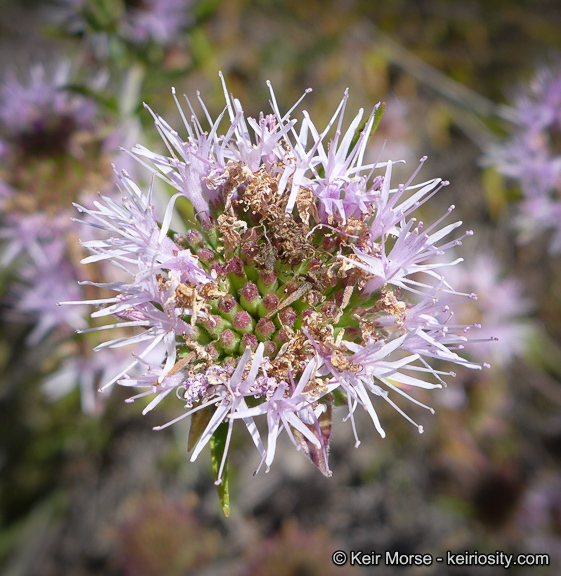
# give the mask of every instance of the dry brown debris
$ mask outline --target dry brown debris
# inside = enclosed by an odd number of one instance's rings
[[[407,312],[406,303],[398,299],[393,291],[386,288],[382,288],[380,298],[373,310],[376,311],[381,311],[387,313],[395,318],[395,322],[398,327],[403,327]]]

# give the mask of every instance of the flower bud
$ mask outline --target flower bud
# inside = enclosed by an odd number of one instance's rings
[[[238,257],[234,256],[227,264],[225,270],[232,287],[235,293],[242,289],[247,281],[247,277],[245,272],[243,263]]]
[[[207,248],[200,248],[197,252],[197,256],[200,260],[200,261],[204,263],[209,263],[216,259],[216,254],[211,250]]]
[[[272,292],[276,289],[278,285],[277,280],[277,276],[275,271],[260,271],[257,283],[258,287],[261,294],[266,294]]]
[[[235,299],[231,294],[227,294],[219,299],[217,309],[218,307],[218,313],[224,318],[231,322],[233,322],[236,313],[242,310],[241,308]]]
[[[239,346],[241,340],[240,336],[230,329],[226,329],[220,335],[219,340],[220,346],[226,354],[234,354],[237,350]]]
[[[252,314],[257,314],[258,308],[262,301],[257,287],[253,282],[247,282],[243,287],[240,293],[240,303],[243,308]]]
[[[260,317],[263,317],[274,310],[278,307],[280,301],[278,296],[274,293],[267,293],[263,298],[261,303],[258,308],[258,313]]]
[[[255,323],[254,321],[247,311],[243,310],[235,314],[233,321],[233,327],[237,332],[242,333],[252,333]]]
[[[274,323],[270,320],[265,318],[261,318],[257,323],[255,330],[255,334],[260,341],[263,342],[269,340],[274,333],[276,329]]]
[[[293,308],[289,306],[284,308],[278,313],[278,317],[282,325],[293,326],[297,319],[298,319],[298,315]]]
[[[271,341],[268,341],[264,343],[264,356],[269,357],[269,359],[274,359],[276,356],[278,351],[278,347],[275,342]]]
[[[231,323],[224,319],[220,316],[212,314],[208,316],[208,317],[199,321],[198,324],[200,323],[209,334],[214,337],[217,337],[225,330],[232,327]]]
[[[243,354],[248,346],[252,352],[256,352],[255,351],[258,345],[257,337],[253,334],[244,334],[241,339],[239,350],[239,354]]]

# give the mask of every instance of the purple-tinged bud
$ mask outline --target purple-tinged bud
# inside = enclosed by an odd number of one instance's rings
[[[226,265],[226,272],[234,290],[237,292],[242,288],[247,281],[247,277],[245,272],[243,263],[238,257],[234,256]]]
[[[274,291],[277,287],[277,276],[275,271],[259,271],[259,277],[257,283],[259,290],[262,294],[266,294]]]
[[[254,321],[248,312],[244,310],[236,313],[233,320],[233,328],[237,331],[241,333],[249,333],[253,331],[254,325]]]
[[[245,275],[243,263],[237,256],[235,256],[226,263],[226,272],[235,276],[241,278]]]
[[[279,304],[280,300],[278,296],[274,293],[269,293],[264,296],[262,300],[262,304],[259,306],[258,313],[262,318],[277,308]]]
[[[247,242],[242,245],[240,251],[240,255],[243,262],[247,264],[251,264],[256,262],[256,258],[259,254],[260,250],[258,245],[253,242]]]
[[[200,260],[205,263],[209,263],[216,259],[216,254],[211,250],[207,248],[202,248],[197,251],[197,255]]]
[[[217,236],[218,231],[217,231],[215,219],[207,212],[199,212],[198,214],[200,218],[201,222],[201,226],[203,230],[203,233],[210,237],[211,236]]]
[[[269,340],[274,333],[276,329],[274,323],[270,320],[265,318],[261,318],[257,323],[255,330],[255,334],[259,340],[263,342]]]
[[[202,244],[204,240],[202,234],[198,230],[194,229],[190,229],[183,235],[191,248],[197,250]]]
[[[206,318],[200,320],[200,323],[211,336],[217,337],[225,330],[232,327],[231,323],[226,320],[220,316],[216,315],[211,315]]]
[[[297,291],[299,287],[298,283],[294,281],[288,281],[284,286],[281,292],[285,295],[289,295],[292,293]]]
[[[226,275],[225,270],[223,265],[218,262],[212,262],[209,267],[209,273],[213,273],[214,271],[216,279],[225,279]]]
[[[176,233],[178,234],[174,234],[173,239],[174,243],[183,248],[191,247],[190,246],[189,240],[186,234],[180,234]]]
[[[289,306],[284,308],[278,313],[278,317],[280,321],[283,325],[289,326],[293,326],[297,319],[298,319],[298,315],[291,306]]]
[[[220,315],[230,321],[233,321],[236,312],[240,310],[240,308],[236,300],[231,294],[227,294],[219,299],[218,306],[218,310]]]
[[[230,354],[234,354],[238,348],[240,343],[240,336],[230,329],[226,329],[220,336],[219,341],[221,346],[225,353]]]
[[[257,349],[258,343],[257,337],[253,334],[243,334],[239,348],[239,353],[242,354],[244,353],[248,346],[253,353]]]
[[[257,286],[252,282],[247,282],[241,290],[240,295],[240,302],[242,307],[252,314],[257,314],[258,308],[262,301]]]
[[[281,328],[275,337],[275,341],[280,348],[283,344],[284,344],[290,341],[290,337],[289,333],[285,328]]]
[[[268,357],[269,359],[273,359],[276,357],[278,350],[278,346],[272,341],[268,341],[264,343],[264,356]]]
[[[242,289],[239,296],[247,301],[252,301],[259,297],[259,292],[257,286],[252,282],[247,282]]]

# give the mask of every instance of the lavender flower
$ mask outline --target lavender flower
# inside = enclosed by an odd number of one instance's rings
[[[402,396],[430,410],[407,393],[415,388],[440,388],[451,373],[430,366],[434,359],[481,369],[456,353],[467,340],[462,331],[449,323],[451,315],[438,298],[455,292],[439,272],[446,265],[434,258],[461,242],[461,238],[448,239],[461,222],[440,226],[452,209],[430,227],[414,220],[413,212],[448,183],[438,179],[412,184],[425,158],[408,182],[391,188],[392,162],[365,161],[367,143],[382,117],[379,104],[366,117],[362,109],[343,131],[347,92],[326,128],[320,132],[304,110],[300,130],[291,115],[300,102],[282,115],[271,87],[272,114],[246,119],[239,101],[229,96],[225,87],[226,110],[214,121],[199,97],[209,128],[205,131],[188,100],[189,121],[176,98],[187,135],[185,140],[153,111],[156,126],[168,148],[169,156],[155,153],[139,144],[130,153],[178,192],[170,200],[162,222],[155,222],[150,191],[143,193],[125,172],[121,176],[122,204],[103,197],[92,207],[76,206],[106,232],[106,238],[85,243],[96,260],[109,260],[127,269],[131,280],[103,285],[117,295],[94,304],[106,306],[94,314],[114,314],[123,326],[134,325],[145,331],[128,339],[107,341],[106,347],[143,343],[130,365],[144,366],[145,375],[134,379],[123,373],[117,379],[120,384],[145,388],[137,397],[153,396],[146,413],[173,390],[185,401],[185,412],[159,429],[192,415],[193,460],[210,441],[217,486],[226,478],[228,448],[234,422],[243,420],[267,468],[273,463],[278,436],[285,430],[298,450],[302,450],[329,476],[328,447],[334,405],[346,405],[358,444],[353,416],[359,406],[368,412],[382,438],[385,434],[372,399],[380,397],[422,430],[393,402]],[[184,220],[186,229],[177,233],[169,229],[176,202],[190,202],[193,216]],[[149,365],[144,358],[160,342],[166,342],[160,360]],[[268,422],[266,447],[255,424],[261,416]],[[219,131],[225,115],[230,122],[224,135]]]
[[[64,61],[49,75],[43,66],[35,65],[31,67],[27,82],[22,82],[10,73],[0,88],[0,99],[2,103],[0,110],[0,122],[3,128],[4,136],[7,140],[16,140],[24,151],[46,145],[54,145],[63,147],[69,142],[65,137],[78,130],[90,128],[96,112],[96,108],[93,102],[84,98],[73,96],[62,88],[70,81],[70,64]],[[57,141],[52,140],[58,137]]]
[[[187,27],[191,20],[190,10],[191,0],[148,0],[136,8],[131,8],[123,26],[123,34],[134,43],[144,43],[152,41],[162,46],[167,46],[176,42]]]
[[[4,148],[3,168],[0,172],[0,201],[2,212],[0,235],[2,242],[1,264],[14,270],[15,279],[8,287],[6,299],[7,314],[11,319],[32,325],[27,341],[30,346],[37,346],[46,338],[59,344],[52,365],[59,366],[49,377],[47,385],[49,397],[57,397],[56,384],[62,392],[80,385],[83,391],[82,406],[86,412],[97,412],[101,406],[95,392],[101,376],[106,377],[106,365],[119,366],[120,360],[115,353],[115,360],[104,366],[86,360],[97,340],[97,333],[91,336],[85,347],[88,352],[86,356],[77,352],[79,345],[73,342],[75,330],[88,328],[85,306],[65,307],[56,306],[58,301],[83,299],[93,289],[78,287],[77,281],[84,273],[79,261],[82,256],[76,244],[78,228],[71,220],[73,213],[70,202],[79,198],[84,201],[100,188],[110,190],[112,154],[108,145],[108,132],[93,101],[64,89],[72,80],[68,63],[64,62],[54,67],[52,73],[42,66],[31,67],[27,81],[19,81],[13,75],[8,77],[0,88],[0,132]],[[69,370],[68,354],[79,355],[73,360],[84,369]],[[108,275],[109,270],[89,269],[92,281],[97,274]]]
[[[487,250],[480,250],[462,267],[455,266],[448,269],[445,274],[446,280],[467,294],[477,294],[477,300],[463,298],[461,302],[454,296],[450,297],[450,305],[454,307],[454,323],[463,326],[472,343],[478,342],[469,348],[469,356],[480,361],[490,360],[493,366],[505,367],[517,357],[523,354],[527,342],[533,328],[528,316],[532,309],[532,302],[523,296],[521,283],[514,277],[505,276],[497,259],[493,253]]]
[[[127,2],[123,0],[61,0],[56,18],[70,33],[84,35],[91,41],[95,52],[101,55],[109,50],[110,38],[114,36],[135,46],[145,45],[153,43],[163,47],[168,47],[179,42],[183,34],[192,21],[191,10],[191,0],[147,0],[139,2]]]
[[[549,554],[558,561],[561,557],[560,547],[561,541],[558,528],[561,523],[561,483],[557,474],[543,473],[535,478],[524,494],[515,518],[517,524],[524,537],[524,544],[529,551],[533,551]]]
[[[505,143],[492,146],[489,150],[485,161],[503,174],[519,183],[523,198],[520,203],[516,222],[522,242],[528,242],[546,231],[551,231],[549,250],[551,254],[559,254],[561,250],[561,150],[559,146],[559,135],[561,128],[561,78],[558,73],[543,69],[537,75],[529,86],[516,99],[512,108],[507,108],[505,114],[515,123],[509,139]]]

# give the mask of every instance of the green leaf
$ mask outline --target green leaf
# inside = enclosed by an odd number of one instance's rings
[[[188,451],[192,450],[202,435],[212,416],[212,407],[209,406],[196,412],[191,417],[191,424],[188,441]]]
[[[212,468],[215,481],[216,483],[218,479],[218,475],[224,453],[228,431],[228,424],[222,423],[218,428],[210,440]],[[220,484],[216,484],[218,494],[224,515],[228,518],[230,511],[229,489],[228,476],[228,461],[226,460],[222,475],[222,480]]]
[[[340,388],[336,388],[332,393],[334,402],[334,405],[337,407],[344,406],[348,406],[348,398],[346,392]]]
[[[367,138],[368,143],[377,129],[383,116],[385,109],[385,102],[381,102],[376,109],[374,113],[374,117],[372,125],[370,131]],[[356,146],[368,122],[369,118],[366,118],[357,129],[354,135],[350,145],[348,155],[350,155]]]

